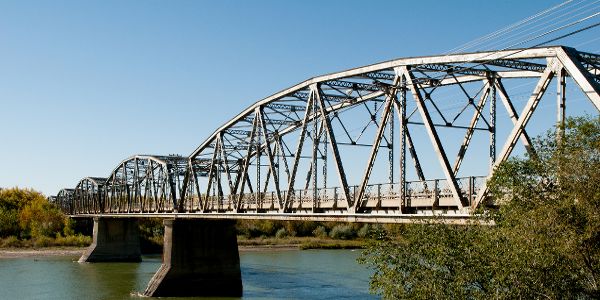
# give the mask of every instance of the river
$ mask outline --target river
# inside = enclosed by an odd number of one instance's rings
[[[244,290],[243,299],[377,299],[368,293],[368,283],[371,272],[365,266],[357,264],[356,259],[361,252],[358,250],[282,250],[278,251],[249,251],[240,253],[241,268]],[[76,262],[78,257],[64,256],[62,257],[20,258],[0,259],[0,299],[137,299],[161,263],[160,256],[143,256],[143,263],[112,263],[80,264]]]

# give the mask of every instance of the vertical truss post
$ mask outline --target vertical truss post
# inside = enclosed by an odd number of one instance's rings
[[[565,108],[566,92],[566,72],[564,68],[560,67],[559,71],[557,73],[557,117],[557,142],[560,142],[564,134],[565,114],[566,106]]]
[[[406,143],[408,147],[409,153],[411,154],[411,158],[413,161],[414,166],[419,180],[424,181],[425,177],[419,160],[418,155],[414,146],[410,132],[408,129],[407,122],[409,120],[405,120],[404,131],[404,135],[406,139]],[[406,107],[403,108],[406,109]]]
[[[399,211],[402,212],[402,207],[405,203],[406,193],[406,89],[406,78],[402,75],[400,75],[400,106],[396,100],[395,103],[396,110],[399,115],[400,139],[399,152],[400,150],[400,162],[399,169],[400,177],[399,181],[400,187],[400,192]]]
[[[129,213],[130,212],[131,202],[131,194],[130,185],[128,184],[127,169],[127,163],[126,161],[123,165],[124,180],[126,191],[126,201],[125,206],[126,204],[126,208],[125,212]]]
[[[217,163],[216,168],[216,177],[215,177],[217,184],[217,198],[216,196],[217,202],[217,208],[215,209],[219,210],[221,207],[221,201],[223,197],[224,193],[223,194],[222,179],[222,162],[221,151],[219,151]],[[220,144],[220,148],[223,148],[222,144]]]
[[[212,187],[214,191],[214,188],[213,181],[216,181],[216,172],[217,174],[216,168],[217,154],[219,151],[219,146],[220,148],[219,142],[216,138],[215,140],[215,144],[214,145],[212,157],[209,169],[208,179],[206,193],[205,197],[203,204],[200,205],[200,208],[204,211],[208,210],[208,205],[210,197],[210,191]]]
[[[197,173],[194,169],[192,163],[192,172],[194,180],[194,185],[196,189],[197,192],[198,210],[201,210],[202,197],[201,192],[200,186]],[[191,202],[191,208],[193,211],[194,207],[194,200],[192,197]]]
[[[322,173],[323,189],[327,189],[327,159],[328,153],[327,155],[328,143],[327,135],[324,135],[323,140],[324,138],[323,145],[323,152]],[[321,125],[322,129],[324,127],[323,122]]]
[[[139,184],[139,162],[137,156],[135,159],[134,157],[133,183],[132,185],[134,190],[133,193],[132,209],[133,211],[133,206],[140,201]]]
[[[490,99],[490,146],[489,150],[490,166],[490,173],[495,163],[496,157],[496,90],[495,85],[491,84]],[[495,74],[491,74],[490,80],[492,83],[495,77]]]
[[[389,118],[388,127],[389,132],[388,143],[388,164],[389,168],[388,181],[391,187],[394,181],[394,116],[392,113]],[[397,99],[392,100],[395,102],[396,100]]]
[[[327,115],[324,101],[321,96],[321,92],[320,88],[316,83],[310,86],[312,93],[315,97],[315,99],[318,103],[321,114],[329,140],[334,159],[334,161],[338,174],[340,182],[344,195],[346,199],[348,210],[352,207],[352,199],[350,196],[349,187],[348,187],[346,175],[340,157],[335,135],[331,126],[331,123]]]
[[[319,118],[313,117],[313,140],[311,169],[312,183],[313,190],[312,191],[312,211],[316,208],[317,199],[318,195],[317,190],[318,186],[317,182],[318,182],[317,178],[318,172],[318,156],[319,138],[320,138],[318,130],[318,123]],[[313,116],[317,116],[317,106],[315,105],[312,112]]]
[[[261,127],[257,127],[256,142],[256,150],[255,148],[256,154],[256,193],[255,195],[256,207],[258,210],[259,203],[262,199],[261,192],[261,146],[261,131],[262,133]],[[255,112],[255,120],[258,119],[258,115]],[[258,121],[257,124],[258,126]]]
[[[189,183],[190,179],[190,173],[191,175],[190,169],[192,165],[191,162],[191,158],[188,158],[187,170],[186,171],[183,179],[182,186],[180,193],[180,200],[177,207],[177,211],[179,212],[183,212],[184,210],[184,201],[185,203],[189,193],[188,188]],[[151,191],[153,190],[152,188]]]
[[[407,67],[402,67],[401,71],[408,80],[409,80],[408,85],[415,100],[429,136],[431,140],[448,183],[450,186],[451,191],[456,204],[459,210],[462,210],[463,206],[461,201],[462,197],[458,184],[445,153],[445,151],[435,128],[425,103],[422,97],[413,75]]]

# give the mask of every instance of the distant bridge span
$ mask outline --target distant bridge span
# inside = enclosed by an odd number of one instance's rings
[[[600,56],[565,47],[551,47],[407,58],[398,59],[312,78],[257,102],[220,127],[187,157],[177,156],[136,155],[122,161],[106,178],[86,177],[73,189],[62,189],[53,200],[71,217],[94,217],[94,242],[79,261],[141,261],[137,218],[162,217],[165,225],[163,263],[143,294],[150,296],[242,296],[242,286],[234,219],[267,219],[387,223],[418,222],[438,216],[437,222],[468,223],[475,208],[488,200],[486,182],[497,165],[507,160],[519,142],[534,156],[535,151],[526,128],[541,102],[555,103],[557,109],[556,118],[540,117],[537,122],[550,119],[550,126],[564,122],[568,82],[600,111]],[[497,118],[497,99],[503,104],[506,119]],[[548,89],[554,80],[557,94],[549,95]],[[517,100],[522,95],[527,96],[523,104]]]
[[[407,58],[393,60],[309,79],[255,103],[221,126],[187,157],[173,156],[134,156],[120,163],[103,183],[97,183],[94,189],[81,192],[81,182],[72,194],[61,190],[56,201],[72,216],[108,215],[201,218],[253,218],[401,222],[437,214],[450,218],[465,218],[486,199],[485,179],[492,175],[494,167],[508,158],[520,140],[527,151],[534,151],[526,127],[541,102],[551,101],[557,105],[556,123],[563,123],[565,116],[567,79],[580,89],[596,109],[600,109],[600,56],[561,46]],[[507,115],[506,120],[497,119],[498,99]],[[544,97],[552,81],[556,82],[556,94]],[[513,98],[528,94],[525,105],[517,103]],[[464,161],[469,161],[471,168],[463,170]]]

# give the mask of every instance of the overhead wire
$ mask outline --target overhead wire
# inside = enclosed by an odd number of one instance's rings
[[[599,0],[597,0],[592,3],[578,7],[577,8],[566,13],[555,17],[530,27],[526,28],[520,32],[513,34],[509,36],[498,39],[493,44],[486,46],[490,49],[496,48],[498,45],[502,45],[504,43],[508,43],[517,42],[524,39],[528,36],[532,36],[538,33],[558,25],[564,22],[565,23],[569,21],[587,13],[595,8],[596,9],[600,8],[600,7],[592,7],[590,10],[589,6],[600,2]],[[576,12],[583,9],[588,8],[587,10],[577,13]]]
[[[480,45],[485,40],[493,36],[497,37],[503,34],[507,34],[511,32],[516,31],[518,27],[528,23],[532,24],[565,10],[571,8],[567,4],[572,3],[572,6],[578,6],[578,8],[551,19],[553,21],[560,17],[564,18],[559,22],[554,22],[560,24],[584,13],[580,13],[569,17],[565,17],[600,1],[597,0],[581,6],[586,0],[575,2],[567,1],[552,7],[493,33],[485,36],[476,40],[480,40]],[[514,43],[499,50],[489,53],[484,57],[495,54],[500,51],[506,50],[538,39],[548,35],[578,24],[597,16],[598,13],[585,17],[570,23],[559,26],[545,32]],[[582,29],[574,31],[550,40],[545,41],[535,45],[507,55],[512,55],[524,50],[539,46],[570,36],[574,34],[597,26],[596,24]],[[430,77],[432,79],[438,79],[448,76],[446,74]],[[468,70],[483,64],[486,62],[465,68]],[[423,71],[423,69],[417,66],[412,70]],[[470,62],[465,62],[455,66],[463,66]],[[478,43],[468,42],[472,46]],[[467,49],[464,46],[457,49]],[[546,26],[544,29],[550,28],[552,26]],[[521,32],[526,32],[526,30],[521,30]],[[541,26],[538,23],[537,27]],[[449,53],[444,56],[449,56]],[[505,58],[503,57],[494,59]]]
[[[507,32],[509,32],[523,25],[552,11],[562,7],[568,4],[574,0],[568,0],[538,13],[522,20],[512,24],[506,27],[491,33],[481,37],[462,45],[449,50],[449,51],[444,54],[450,54],[458,52],[463,52],[464,50],[472,48],[476,45],[483,43],[483,41],[492,39]]]
[[[551,34],[557,32],[584,22],[600,15],[600,11],[590,15],[569,23],[556,27],[541,34],[536,35],[508,46],[501,50],[494,51],[486,56],[495,54],[500,51],[506,50],[519,45],[525,44]],[[510,55],[513,55],[522,51],[550,43],[596,27],[600,26],[600,22],[566,33],[562,35],[539,43],[524,49],[520,49],[513,53],[510,53],[505,56],[496,59],[500,59]],[[458,101],[454,101],[454,103],[444,107],[442,111],[447,111],[463,105]],[[562,6],[561,4],[553,7],[526,19],[526,21],[529,21],[536,17],[540,17],[544,13]],[[565,19],[565,20],[569,20],[588,12],[588,10]],[[504,32],[509,32],[517,26],[509,26],[510,30],[501,30]],[[468,68],[473,68],[480,65],[484,65],[485,61]],[[573,13],[574,12],[563,14],[558,17],[563,17]],[[440,75],[430,78],[439,78],[447,76],[445,75]],[[599,1],[595,1],[582,7],[584,8]],[[463,66],[469,62],[464,62],[458,66]],[[527,22],[523,21],[516,23],[518,24],[523,24]],[[532,83],[527,83],[522,85],[524,86]],[[557,19],[557,16],[550,21]],[[581,1],[576,4],[578,4],[585,1]],[[581,8],[574,10],[576,11],[580,10]]]

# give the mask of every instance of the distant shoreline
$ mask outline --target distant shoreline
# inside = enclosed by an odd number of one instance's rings
[[[45,248],[0,248],[0,259],[13,258],[32,258],[41,257],[64,256],[77,256],[82,255],[83,251],[88,247],[63,247],[59,248],[55,247],[49,247]]]
[[[282,251],[317,249],[357,249],[364,248],[366,244],[364,240],[345,240],[323,239],[311,237],[289,237],[291,238],[280,239],[274,238],[238,239],[238,248],[240,252]],[[0,247],[0,259],[11,258],[17,258],[63,256],[80,256],[88,247],[52,246],[47,247]],[[161,254],[159,252],[151,254]]]
[[[0,248],[0,259],[21,258],[36,258],[62,256],[81,256],[87,247],[48,247],[46,248]],[[303,250],[299,244],[279,244],[277,245],[242,245],[238,246],[239,252],[251,252],[274,251],[286,251]]]

